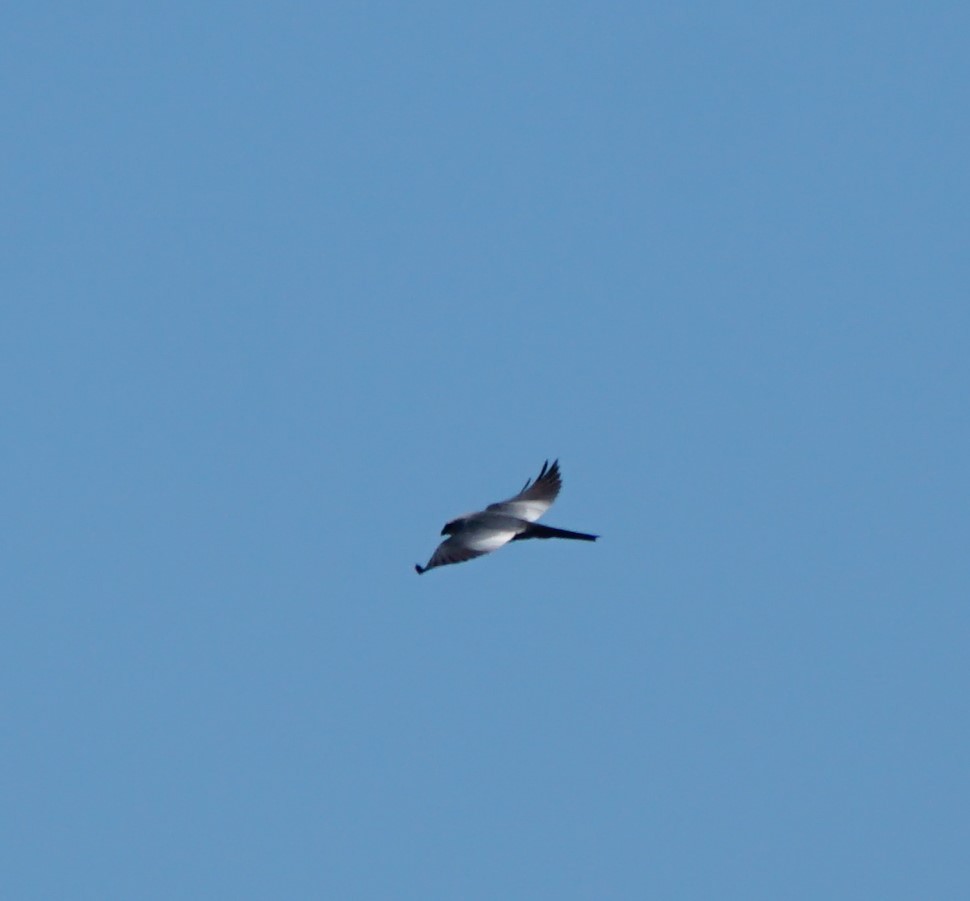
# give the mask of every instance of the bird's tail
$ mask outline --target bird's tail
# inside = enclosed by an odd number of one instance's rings
[[[591,541],[595,541],[599,536],[591,534],[578,532],[532,523],[525,531],[515,536],[513,540],[517,539],[540,538],[538,539],[557,538]]]

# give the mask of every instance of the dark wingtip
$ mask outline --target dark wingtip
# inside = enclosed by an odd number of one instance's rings
[[[414,568],[415,568],[415,570],[419,575],[424,573],[426,570],[426,568],[422,568],[421,566],[416,564]]]

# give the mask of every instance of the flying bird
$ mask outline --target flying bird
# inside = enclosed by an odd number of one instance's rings
[[[507,500],[489,505],[485,510],[461,516],[448,522],[440,534],[450,536],[439,545],[426,566],[414,565],[418,575],[438,566],[463,562],[496,550],[511,541],[535,538],[558,538],[594,541],[599,536],[541,525],[536,522],[550,507],[558,495],[562,484],[558,460],[550,465],[547,460],[533,483],[530,478],[518,494]]]

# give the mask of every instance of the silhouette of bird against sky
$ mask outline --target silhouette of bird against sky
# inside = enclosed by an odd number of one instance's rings
[[[507,500],[491,504],[485,510],[464,515],[450,521],[443,527],[441,534],[450,536],[439,545],[426,566],[415,565],[415,570],[421,574],[434,567],[463,562],[493,551],[512,541],[534,538],[558,538],[589,541],[595,541],[599,536],[541,525],[536,522],[548,509],[557,497],[562,485],[558,459],[550,466],[546,460],[534,482],[530,478],[518,494]]]

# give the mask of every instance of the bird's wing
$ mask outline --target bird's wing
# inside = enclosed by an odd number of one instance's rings
[[[533,483],[529,479],[519,494],[507,500],[489,505],[487,511],[509,515],[531,522],[538,520],[554,502],[561,488],[561,479],[558,460],[549,465],[547,460]]]
[[[487,551],[475,549],[455,544],[451,537],[440,544],[425,567],[417,567],[419,572],[423,572],[435,567],[464,562],[485,554]]]
[[[482,525],[470,526],[451,536],[440,544],[423,570],[427,570],[439,566],[463,562],[488,553],[497,549],[512,540],[516,533],[516,529]]]

